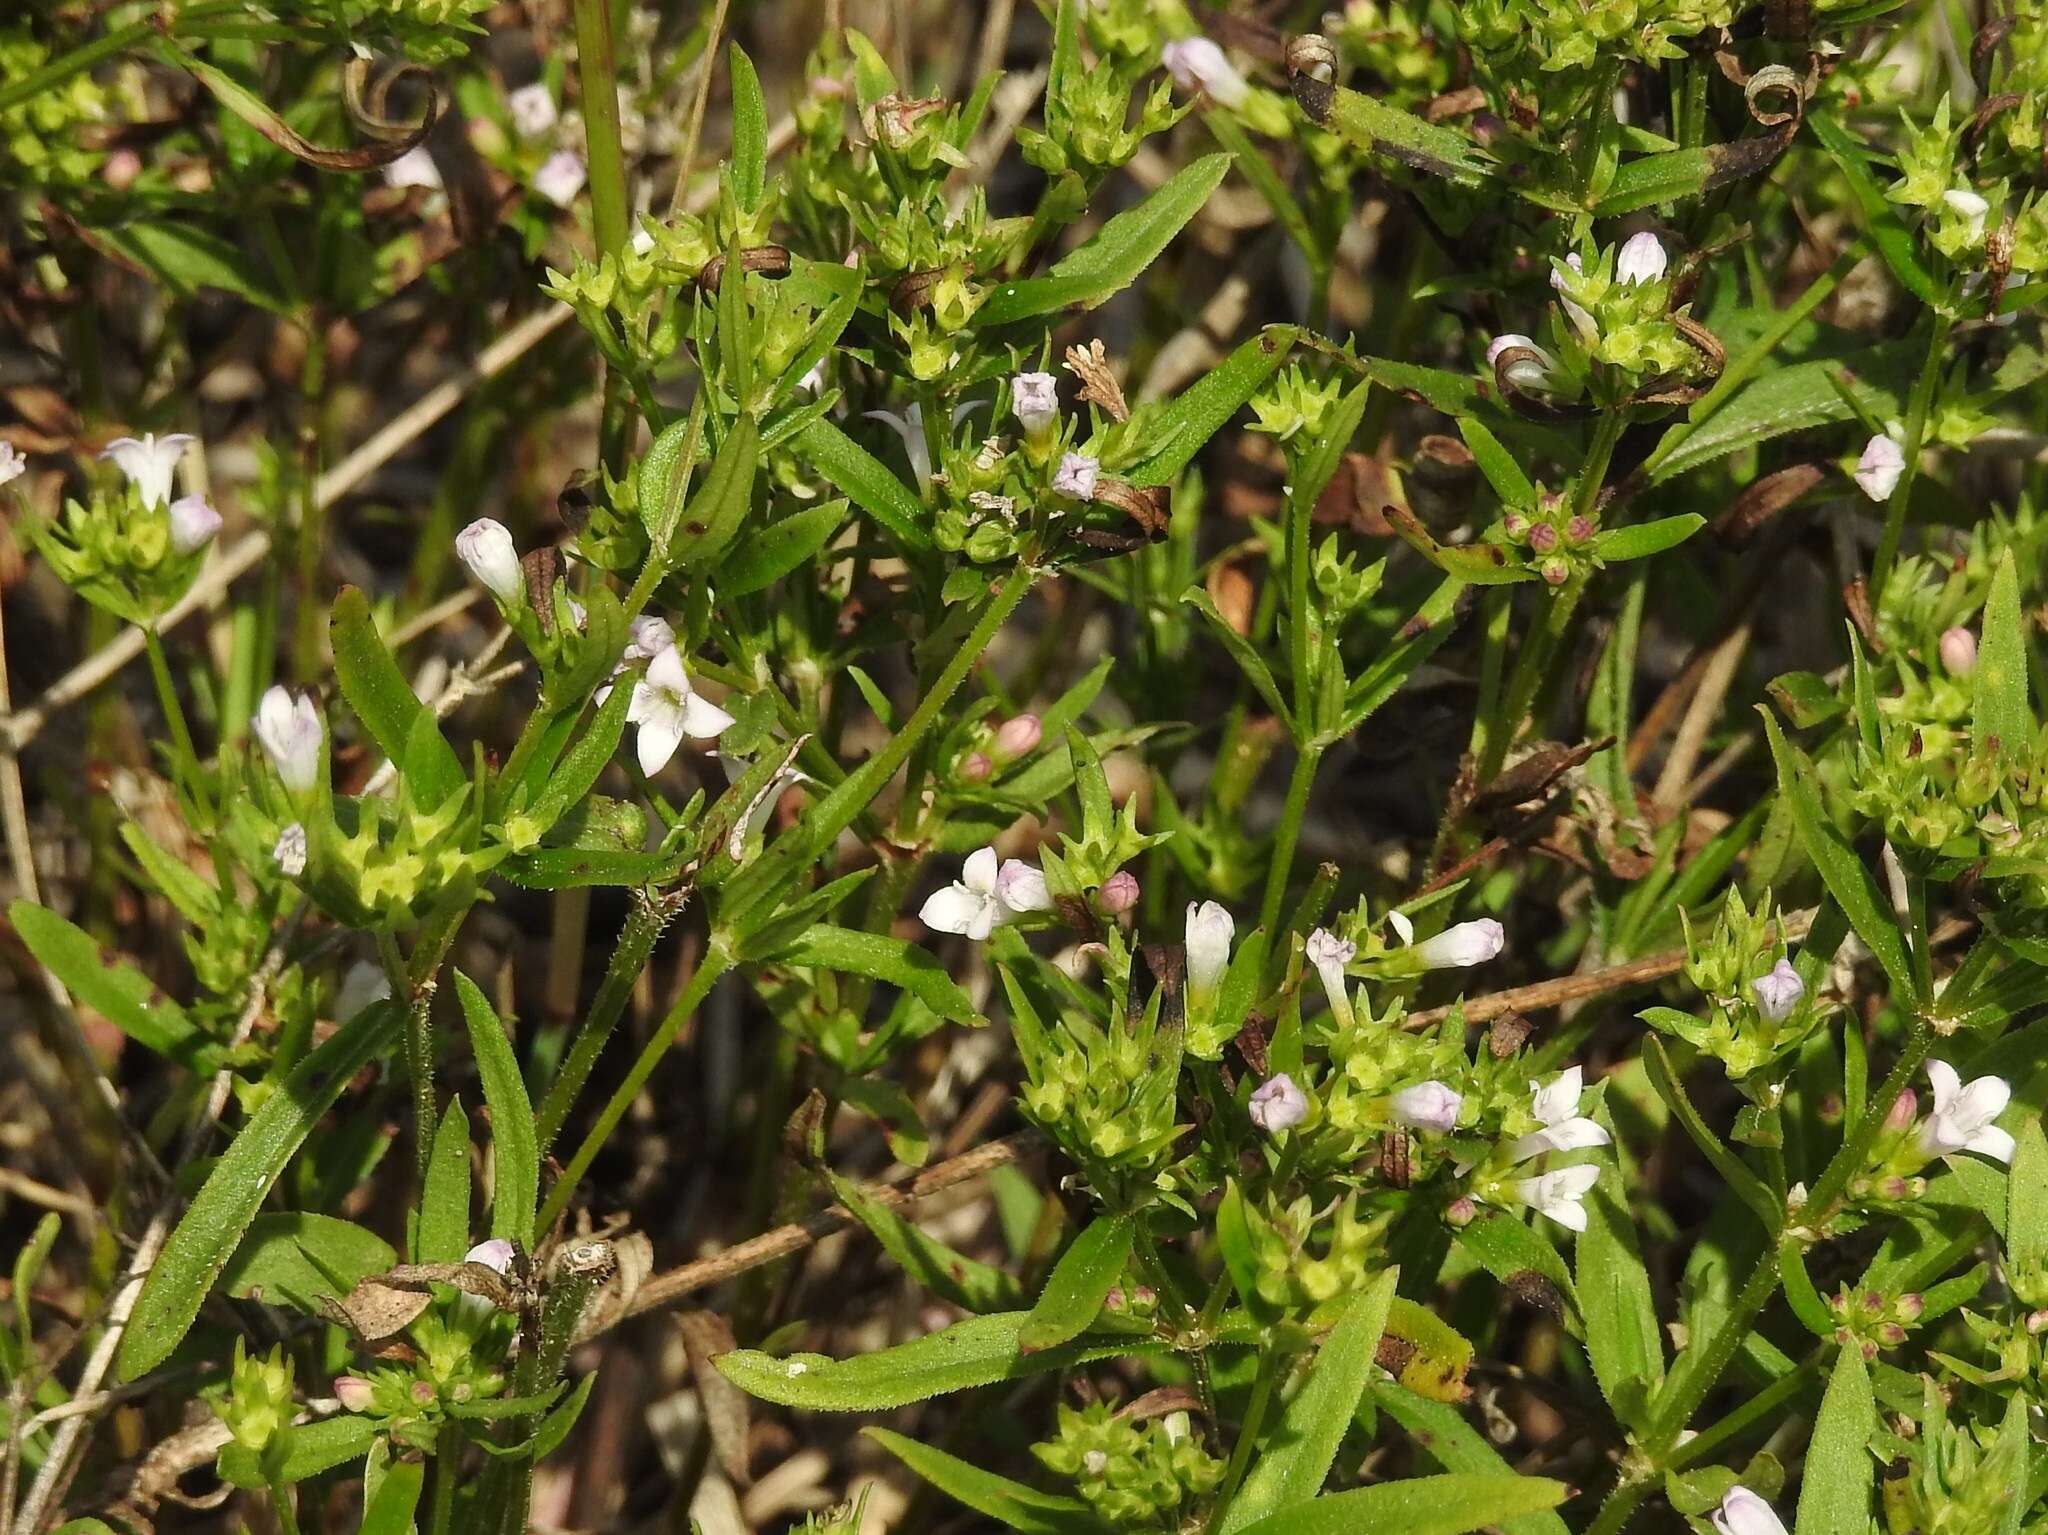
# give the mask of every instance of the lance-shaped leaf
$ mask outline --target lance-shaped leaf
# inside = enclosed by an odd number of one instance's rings
[[[1089,1535],[1106,1529],[1087,1504],[1073,1497],[1040,1491],[975,1466],[952,1455],[886,1429],[868,1427],[863,1433],[892,1453],[926,1481],[970,1509],[1024,1535]]]
[[[1097,1319],[1107,1296],[1129,1262],[1135,1235],[1133,1220],[1127,1216],[1100,1216],[1083,1229],[1057,1263],[1018,1336],[1021,1349],[1031,1352],[1052,1348],[1079,1336]]]
[[[1328,1495],[1298,1505],[1246,1527],[1242,1535],[1459,1535],[1558,1506],[1569,1491],[1564,1483],[1546,1478],[1478,1473],[1453,1473],[1401,1480]]]
[[[534,1247],[534,1213],[538,1198],[539,1157],[533,1111],[511,1042],[500,1019],[479,988],[462,971],[455,972],[456,986],[491,1115],[493,1154],[492,1236],[510,1239],[524,1250]]]
[[[2007,548],[1999,557],[1982,617],[1982,635],[1973,681],[1972,735],[1981,747],[1995,738],[2007,760],[2026,762],[2031,756],[2035,724],[2028,698],[2028,659],[2013,550]]]
[[[38,961],[61,980],[77,1000],[96,1011],[140,1045],[201,1072],[210,1070],[217,1051],[183,1009],[134,968],[110,955],[85,931],[54,912],[25,900],[16,900],[7,911],[14,930]]]
[[[933,547],[927,526],[930,516],[919,497],[873,455],[827,419],[814,420],[792,439],[795,449],[808,463],[913,553],[929,553]]]
[[[1816,1419],[1804,1470],[1794,1535],[1867,1535],[1874,1465],[1867,1446],[1878,1420],[1870,1381],[1859,1347],[1853,1344],[1841,1348]]]
[[[974,1025],[984,1022],[973,1006],[972,1000],[929,951],[905,940],[826,924],[816,924],[769,957],[768,963],[822,968],[881,980],[913,994],[936,1014],[955,1023]]]

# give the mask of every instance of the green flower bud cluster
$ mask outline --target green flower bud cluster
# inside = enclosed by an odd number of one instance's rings
[[[1844,1347],[1858,1347],[1867,1361],[1875,1359],[1880,1349],[1896,1348],[1905,1342],[1910,1329],[1917,1325],[1925,1311],[1924,1297],[1912,1292],[1890,1297],[1875,1289],[1852,1292],[1846,1285],[1828,1303],[1828,1309],[1836,1324],[1835,1341]]]
[[[1305,432],[1310,442],[1321,438],[1328,416],[1345,390],[1345,381],[1340,375],[1318,380],[1300,366],[1290,366],[1281,371],[1268,386],[1254,395],[1250,402],[1257,419],[1250,429],[1267,434],[1284,443]]]
[[[1355,555],[1340,550],[1338,536],[1333,533],[1326,537],[1313,556],[1312,578],[1330,620],[1339,623],[1362,610],[1379,591],[1387,563],[1382,559],[1360,567]]]
[[[2022,1419],[2019,1434],[2001,1432],[1996,1422],[1951,1422],[1933,1379],[1923,1378],[1923,1413],[1920,1432],[1898,1442],[1899,1456],[1887,1469],[1881,1485],[1881,1503],[1887,1535],[1992,1535],[2015,1524],[2009,1504],[2022,1457],[2028,1453]]]
[[[1185,1411],[1142,1422],[1114,1414],[1106,1404],[1094,1403],[1084,1407],[1059,1406],[1055,1438],[1033,1446],[1033,1454],[1052,1472],[1068,1479],[1099,1518],[1117,1530],[1153,1530],[1177,1526],[1183,1508],[1215,1492],[1226,1465],[1197,1442]]]
[[[132,483],[97,491],[85,502],[66,497],[60,517],[44,521],[24,520],[23,527],[36,548],[59,577],[90,603],[135,624],[149,624],[184,595],[206,560],[205,545],[181,553],[175,540],[173,515],[168,501],[148,502]]]
[[[1450,88],[1454,58],[1434,37],[1423,32],[1414,7],[1401,0],[1350,0],[1334,17],[1335,27],[1325,24],[1325,31],[1348,65],[1365,71],[1388,88],[1384,99],[1409,111]]]
[[[0,107],[0,185],[15,183],[28,186],[81,183],[95,174],[104,156],[76,143],[76,130],[83,124],[101,121],[108,115],[106,91],[83,70],[11,106]],[[0,80],[22,80],[48,63],[52,51],[23,23],[0,29]]]
[[[1153,0],[1092,0],[1079,8],[1083,33],[1090,47],[1099,55],[1124,62],[1141,61],[1147,68],[1157,60],[1164,37],[1159,25],[1160,6]]]
[[[1163,1170],[1184,1127],[1176,1119],[1180,1059],[1179,1036],[1159,1028],[1156,1001],[1152,1009],[1127,1023],[1104,1026],[1073,1012],[1035,1041],[1018,1040],[1030,1075],[1022,1090],[1023,1113],[1090,1173],[1090,1183],[1103,1188],[1105,1177],[1151,1179]]]
[[[1711,930],[1701,935],[1681,911],[1687,949],[1685,976],[1708,1000],[1705,1020],[1673,1008],[1648,1008],[1641,1016],[1654,1027],[1684,1040],[1702,1053],[1720,1061],[1730,1079],[1741,1083],[1792,1055],[1824,1024],[1832,1009],[1815,1001],[1791,966],[1778,919],[1768,892],[1753,912],[1736,889],[1731,886]]]
[[[1685,57],[1687,40],[1731,23],[1739,7],[1730,0],[1593,0],[1585,5],[1572,0],[1480,0],[1455,9],[1460,37],[1496,71],[1510,73],[1528,58],[1545,71],[1586,70],[1606,59],[1634,60],[1649,63]]]
[[[1283,1314],[1305,1315],[1336,1298],[1366,1289],[1375,1277],[1387,1230],[1394,1218],[1392,1210],[1361,1210],[1358,1195],[1346,1195],[1333,1209],[1318,1210],[1313,1196],[1304,1193],[1281,1206],[1279,1195],[1270,1192],[1257,1199],[1246,1197],[1240,1202],[1257,1300]]]
[[[289,1425],[297,1410],[294,1395],[294,1365],[280,1344],[261,1357],[249,1356],[243,1338],[236,1336],[228,1381],[212,1397],[211,1405],[238,1445],[260,1453],[279,1430]]]
[[[1617,247],[1602,247],[1593,259],[1568,259],[1553,266],[1553,284],[1576,339],[1590,363],[1610,368],[1627,380],[1624,396],[1652,380],[1696,371],[1701,359],[1672,321],[1673,282],[1666,255],[1656,238],[1644,233]]]
[[[1154,82],[1134,119],[1131,112],[1131,99],[1141,80],[1141,72],[1111,66],[1070,70],[1058,95],[1049,93],[1044,106],[1045,130],[1020,126],[1016,138],[1025,161],[1054,177],[1073,170],[1092,180],[1129,162],[1146,138],[1172,128],[1191,108],[1175,108],[1171,84],[1162,78]]]

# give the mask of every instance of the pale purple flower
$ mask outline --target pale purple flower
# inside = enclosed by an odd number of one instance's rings
[[[714,738],[735,723],[732,716],[694,691],[679,650],[671,644],[649,663],[646,673],[635,683],[626,718],[637,727],[636,754],[642,773],[652,778],[668,764],[685,736],[703,739]]]
[[[141,438],[121,437],[111,441],[99,456],[112,459],[137,491],[144,505],[152,507],[170,501],[174,472],[186,449],[196,438],[186,433],[172,433],[159,437],[153,433],[145,433]]]
[[[26,472],[28,460],[9,442],[0,439],[0,487],[8,484]]]
[[[960,879],[930,895],[919,912],[920,920],[932,930],[966,936],[978,942],[987,939],[996,926],[1019,914],[1046,909],[1051,904],[1042,873],[1015,859],[999,863],[994,847],[982,847],[964,860]]]
[[[550,155],[535,172],[532,184],[535,193],[556,206],[566,208],[574,202],[587,181],[587,169],[581,157],[569,150],[560,150]]]
[[[503,604],[516,604],[525,590],[525,579],[517,549],[509,530],[495,519],[481,518],[470,523],[455,536],[456,552],[473,577]]]
[[[1566,294],[1566,277],[1553,265],[1548,279],[1567,317],[1581,336],[1590,339],[1597,335],[1597,325],[1592,314]],[[1583,276],[1583,258],[1575,251],[1563,257],[1563,264],[1576,276]]]
[[[1011,406],[1028,437],[1035,441],[1041,439],[1058,423],[1060,410],[1054,375],[1044,372],[1022,372],[1012,378]]]
[[[221,516],[201,495],[189,494],[173,501],[169,506],[170,537],[173,550],[180,555],[189,555],[203,548],[214,539],[222,524]]]
[[[1496,919],[1483,918],[1458,924],[1414,947],[1413,953],[1425,969],[1470,967],[1491,960],[1499,954],[1504,944],[1504,929]]]
[[[1964,1086],[1954,1068],[1939,1060],[1929,1060],[1925,1069],[1934,1091],[1934,1105],[1920,1132],[1919,1145],[1928,1158],[1964,1151],[1973,1152],[2009,1165],[2017,1148],[2013,1136],[1993,1123],[2011,1101],[2011,1085],[1997,1076],[1981,1076]]]
[[[335,1395],[345,1410],[358,1413],[368,1411],[374,1403],[374,1390],[370,1381],[350,1375],[336,1376],[333,1383]]]
[[[1287,1073],[1279,1073],[1270,1078],[1254,1091],[1249,1101],[1249,1115],[1255,1126],[1265,1133],[1272,1134],[1295,1127],[1307,1117],[1308,1101],[1305,1094]]]
[[[1534,357],[1521,357],[1509,363],[1505,371],[1506,380],[1517,388],[1529,392],[1553,392],[1562,387],[1562,379],[1556,359],[1528,336],[1518,333],[1506,333],[1496,337],[1489,343],[1486,353],[1488,367],[1494,367],[1502,355],[1510,350],[1525,350],[1535,353]]]
[[[1161,62],[1176,83],[1184,89],[1202,89],[1224,107],[1233,108],[1241,106],[1249,95],[1249,87],[1242,76],[1229,61],[1222,48],[1208,38],[1198,36],[1168,42],[1162,47]]]
[[[463,1262],[480,1264],[503,1276],[510,1274],[517,1251],[510,1239],[493,1238],[473,1246],[465,1255]]]
[[[1616,280],[1622,284],[1632,286],[1661,280],[1668,269],[1668,256],[1663,246],[1654,234],[1644,231],[1631,236],[1619,250],[1616,265]]]
[[[537,81],[513,90],[506,100],[516,130],[524,137],[532,138],[541,136],[554,127],[558,117],[557,106],[546,83]]]
[[[1445,1133],[1455,1128],[1462,1105],[1462,1096],[1446,1084],[1434,1079],[1404,1089],[1394,1095],[1391,1104],[1393,1117],[1398,1124],[1414,1129]]]
[[[1870,500],[1883,503],[1889,499],[1903,474],[1906,465],[1902,445],[1886,433],[1870,437],[1859,458],[1853,478]]]
[[[1076,452],[1068,452],[1063,456],[1052,483],[1055,493],[1080,501],[1088,501],[1094,497],[1100,472],[1100,465],[1098,459]]]
[[[1806,986],[1788,957],[1780,957],[1770,972],[1752,981],[1751,986],[1759,1014],[1771,1023],[1781,1022],[1796,1009],[1805,993]]]
[[[1003,860],[999,869],[996,884],[996,896],[1001,905],[1009,911],[1018,914],[1050,910],[1053,904],[1045,876],[1041,870],[1019,859]]]
[[[1333,1013],[1341,1026],[1349,1026],[1353,1018],[1345,969],[1357,956],[1357,944],[1325,929],[1317,928],[1311,932],[1305,942],[1305,957],[1318,974]]]
[[[1572,1152],[1610,1144],[1608,1132],[1595,1121],[1577,1113],[1583,1092],[1583,1068],[1573,1065],[1546,1085],[1532,1090],[1531,1111],[1541,1128],[1515,1140],[1509,1147],[1510,1160],[1520,1162],[1546,1152]]]
[[[1139,883],[1128,870],[1120,870],[1103,883],[1098,892],[1099,903],[1104,911],[1111,915],[1120,915],[1134,908],[1142,894]]]
[[[319,773],[324,726],[310,696],[292,693],[282,686],[273,686],[264,693],[252,722],[253,733],[271,760],[286,789],[298,795],[311,790]]]

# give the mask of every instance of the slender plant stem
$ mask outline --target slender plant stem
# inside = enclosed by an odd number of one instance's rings
[[[1806,1204],[1801,1222],[1816,1233],[1825,1231],[1848,1184],[1868,1159],[1868,1154],[1898,1098],[1925,1061],[1934,1041],[1934,1030],[1929,1022],[1917,1018],[1904,1050],[1849,1135],[1816,1182]]]
[[[1928,353],[1912,393],[1903,446],[1904,467],[1887,503],[1885,526],[1872,568],[1870,593],[1873,601],[1878,601],[1899,547],[1934,396],[1940,382],[1953,320],[1945,309],[1937,308],[1931,317]]]
[[[145,649],[152,676],[172,739],[177,773],[200,812],[202,824],[211,824],[213,817],[201,780],[200,761],[160,637],[153,627],[144,626]]]
[[[1261,1351],[1252,1389],[1223,1480],[1212,1508],[1208,1528],[1211,1533],[1219,1530],[1242,1483],[1251,1455],[1261,1433],[1286,1356],[1283,1351],[1269,1344]]]
[[[404,1044],[414,1107],[415,1129],[415,1164],[421,1187],[425,1188],[438,1119],[437,1105],[433,1079],[433,1047],[431,1013],[432,989],[423,989],[411,995],[407,1003]],[[403,997],[410,982],[408,965],[400,953],[395,938],[385,929],[376,933],[379,951],[395,994]]]
[[[0,87],[0,111],[39,97],[69,79],[114,56],[164,35],[161,19],[154,13],[150,18],[109,33],[64,54],[32,72]],[[212,3],[192,5],[170,23],[172,33],[190,22],[241,10],[243,0],[216,0]]]
[[[610,0],[574,0],[573,8],[584,119],[594,232],[600,257],[623,248],[628,234],[629,200],[621,134]]]
[[[603,1049],[658,938],[677,909],[670,896],[635,897],[602,982],[537,1113],[536,1132],[541,1154],[547,1153]]]
[[[1268,865],[1268,875],[1261,903],[1260,926],[1267,932],[1269,944],[1275,944],[1276,925],[1279,920],[1303,821],[1323,751],[1320,745],[1308,744],[1298,750]],[[1268,951],[1277,952],[1277,945]]]
[[[644,1047],[627,1076],[613,1094],[542,1205],[535,1229],[545,1232],[565,1208],[587,1170],[714,984],[736,961],[715,935],[677,1000]]]

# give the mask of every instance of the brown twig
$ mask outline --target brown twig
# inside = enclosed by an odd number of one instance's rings
[[[784,1225],[714,1255],[652,1277],[635,1292],[613,1321],[659,1308],[760,1266],[785,1258],[831,1235],[860,1224],[843,1206],[835,1205],[800,1222]],[[918,1200],[965,1183],[1014,1162],[1041,1143],[1037,1132],[1025,1129],[920,1172],[905,1185],[869,1184],[863,1191],[888,1208],[899,1211]]]
[[[1463,1017],[1469,1023],[1483,1022],[1510,1012],[1528,1012],[1558,1007],[1666,978],[1680,971],[1688,958],[1685,950],[1667,951],[1582,975],[1560,977],[1467,1000],[1461,1004]],[[1789,942],[1802,938],[1811,926],[1814,912],[1787,913],[1782,922],[1783,937]],[[1443,1021],[1460,1003],[1408,1014],[1405,1026],[1419,1029]]]

